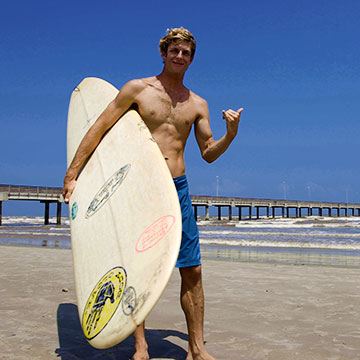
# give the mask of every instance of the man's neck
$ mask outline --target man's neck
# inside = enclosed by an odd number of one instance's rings
[[[164,87],[170,90],[181,90],[185,88],[183,84],[183,82],[184,74],[170,74],[163,70],[161,74],[157,76],[157,79],[161,82]]]

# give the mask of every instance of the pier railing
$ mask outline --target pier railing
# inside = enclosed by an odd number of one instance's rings
[[[57,187],[47,187],[33,186],[11,185],[0,185],[0,193],[7,193],[8,200],[36,200],[43,201],[50,200],[62,202],[61,188]]]
[[[339,202],[311,201],[294,200],[272,199],[247,198],[235,197],[226,197],[206,196],[192,195],[191,198],[193,204],[201,206],[231,206],[235,207],[240,206],[247,207],[251,206],[252,207],[268,207],[303,207],[305,208],[310,207],[315,208],[319,207],[326,208],[360,208],[360,204],[356,204]]]

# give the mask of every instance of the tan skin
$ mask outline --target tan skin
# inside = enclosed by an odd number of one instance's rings
[[[232,110],[223,111],[223,117],[226,122],[227,133],[219,140],[214,141],[210,125],[208,107],[206,101],[187,89],[183,84],[184,75],[192,60],[190,44],[185,41],[178,41],[170,44],[166,53],[161,53],[164,63],[163,72],[159,76],[129,81],[121,90],[116,97],[108,106],[90,129],[82,141],[66,174],[64,181],[63,194],[67,204],[76,185],[76,179],[81,168],[101,140],[107,130],[130,108],[135,108],[144,120],[162,152],[173,177],[177,177],[185,174],[184,151],[187,140],[193,125],[195,132],[195,136],[203,158],[208,162],[212,162],[225,152],[237,134],[242,108],[236,111]],[[214,358],[206,352],[204,345],[203,331],[204,309],[204,300],[201,271],[201,266],[180,268],[181,280],[181,304],[184,311],[187,323],[189,338],[189,344],[187,360],[213,360]],[[149,360],[148,348],[145,338],[143,323],[135,330],[135,349],[134,360]]]

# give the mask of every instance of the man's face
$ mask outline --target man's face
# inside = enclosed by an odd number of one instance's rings
[[[190,44],[186,41],[179,40],[179,41],[171,43],[168,47],[167,53],[162,53],[162,57],[164,61],[165,67],[172,72],[184,73],[192,62],[193,58],[191,55],[191,48]]]

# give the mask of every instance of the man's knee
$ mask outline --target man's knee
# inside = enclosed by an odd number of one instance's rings
[[[199,266],[195,266],[180,268],[180,274],[183,281],[187,283],[196,283],[199,281],[201,281],[202,274],[201,269],[201,265],[197,265]]]

